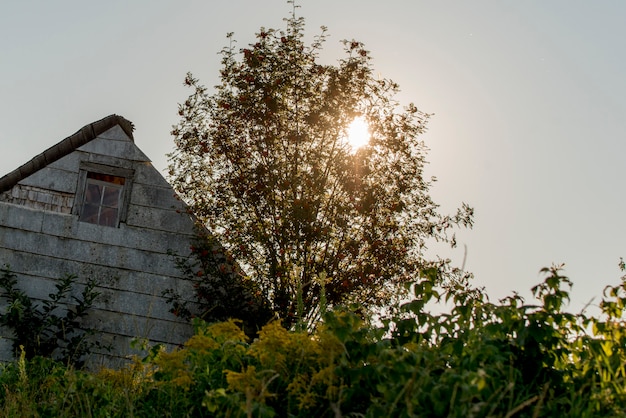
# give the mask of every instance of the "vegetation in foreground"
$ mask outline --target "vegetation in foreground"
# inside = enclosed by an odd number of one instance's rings
[[[325,313],[323,322],[313,333],[287,330],[277,322],[267,323],[253,342],[248,339],[234,320],[209,324],[197,320],[195,334],[182,348],[168,353],[155,346],[145,359],[136,359],[122,370],[78,371],[39,356],[27,361],[24,354],[17,362],[5,366],[0,375],[0,415],[5,416],[160,416],[183,417],[227,416],[236,417],[308,416],[523,417],[593,417],[626,415],[626,335],[622,316],[626,301],[626,277],[618,286],[606,288],[598,316],[568,313],[562,309],[568,298],[569,281],[557,267],[545,270],[546,280],[533,289],[537,305],[529,305],[517,294],[492,304],[483,293],[462,280],[442,289],[435,269],[428,270],[413,286],[414,299],[398,308],[393,316],[374,324],[349,309],[337,308]],[[447,301],[452,306],[449,313],[431,314],[426,308],[427,303]]]
[[[89,314],[95,302],[100,295],[96,288],[98,283],[92,279],[87,279],[83,285],[79,285],[77,276],[67,274],[59,278],[55,284],[55,291],[49,294],[47,300],[37,301],[18,288],[18,277],[7,264],[0,268],[0,302],[6,304],[0,312],[0,324],[13,334],[13,353],[17,355],[22,354],[27,360],[36,357],[48,357],[79,368],[83,366],[86,357],[92,353],[94,349],[107,350],[111,349],[96,338],[95,331],[84,326],[83,321]]]

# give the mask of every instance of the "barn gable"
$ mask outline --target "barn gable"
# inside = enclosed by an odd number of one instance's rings
[[[92,359],[92,365],[118,363],[131,352],[130,341],[139,338],[169,345],[181,345],[191,334],[188,324],[180,322],[168,311],[169,307],[161,295],[164,289],[172,288],[189,295],[193,285],[181,276],[170,251],[187,255],[194,228],[194,223],[168,183],[134,142],[132,124],[120,116],[112,115],[88,125],[0,179],[0,264],[8,264],[18,276],[20,287],[33,297],[43,299],[54,290],[55,279],[64,274],[76,274],[82,281],[92,277],[98,281],[101,295],[87,325],[102,332],[102,339],[114,347],[112,353]],[[0,342],[0,360],[9,360],[12,356],[10,339],[2,338]],[[5,329],[0,335],[10,338]]]

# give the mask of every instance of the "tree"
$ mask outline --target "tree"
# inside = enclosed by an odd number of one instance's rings
[[[183,256],[174,253],[179,270],[187,277],[194,277],[194,294],[192,298],[185,297],[176,290],[171,288],[165,290],[162,294],[170,305],[170,312],[177,316],[190,321],[194,318],[198,318],[210,323],[225,321],[234,318],[241,321],[240,326],[252,340],[261,328],[272,319],[273,313],[257,284],[243,274],[239,266],[218,241],[203,228],[200,228],[192,241],[189,255]]]
[[[393,81],[377,78],[372,68],[370,54],[359,41],[343,41],[346,56],[335,65],[320,64],[318,55],[326,39],[326,28],[308,45],[304,39],[304,18],[296,16],[296,5],[283,30],[261,28],[253,45],[237,50],[231,32],[230,45],[222,50],[221,82],[212,94],[190,73],[184,83],[194,91],[179,108],[180,120],[173,130],[176,148],[170,156],[169,179],[201,222],[221,241],[248,274],[259,283],[272,307],[288,327],[300,319],[309,323],[319,317],[321,304],[357,303],[365,308],[387,304],[416,271],[425,266],[424,252],[428,239],[455,242],[449,230],[456,225],[472,226],[472,209],[464,205],[454,216],[442,216],[429,195],[430,180],[423,178],[426,147],[419,137],[423,133],[429,116],[410,104],[402,109],[394,97],[400,88]],[[362,117],[369,126],[370,138],[368,146],[353,150],[346,140],[348,127],[356,117]]]

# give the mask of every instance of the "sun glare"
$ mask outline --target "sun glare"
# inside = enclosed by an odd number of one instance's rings
[[[360,148],[364,146],[368,143],[370,138],[369,127],[364,117],[360,116],[354,119],[350,125],[348,131],[347,140],[353,151],[355,151]]]

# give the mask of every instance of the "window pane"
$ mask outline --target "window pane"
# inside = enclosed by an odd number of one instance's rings
[[[104,193],[102,202],[103,206],[113,207],[115,208],[119,207],[119,203],[120,189],[112,187],[104,186]]]
[[[83,221],[93,223],[98,223],[98,215],[99,207],[100,206],[86,203],[83,206],[80,216],[80,220]]]
[[[85,203],[93,204],[98,205],[101,203],[102,191],[102,186],[97,184],[89,183],[86,190],[85,195]]]
[[[101,225],[110,226],[116,226],[117,224],[118,210],[115,208],[109,208],[103,207],[101,210],[99,222],[97,222]]]

